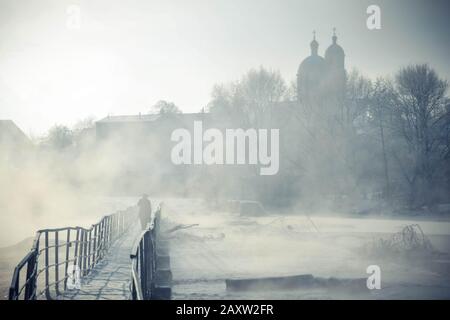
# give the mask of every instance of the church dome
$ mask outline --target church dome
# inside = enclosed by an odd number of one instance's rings
[[[325,70],[326,66],[325,59],[318,55],[318,49],[319,45],[315,37],[315,31],[314,36],[312,41],[310,44],[311,51],[311,55],[303,60],[300,65],[298,69],[298,75],[321,74]]]
[[[325,71],[326,65],[325,59],[320,56],[316,55],[311,55],[303,60],[300,65],[298,69],[298,73],[299,75],[304,74],[312,74],[310,73],[320,74]]]
[[[333,43],[328,47],[325,53],[325,60],[331,64],[332,65],[344,67],[344,63],[345,55],[344,51],[341,46],[337,43],[337,37],[335,33],[334,34],[332,38]]]
[[[336,43],[334,43],[328,47],[325,53],[325,58],[327,59],[333,56],[342,57],[346,56],[345,55],[344,51],[341,46]]]
[[[326,75],[327,71],[327,63],[324,58],[318,55],[318,49],[319,45],[315,38],[315,32],[313,32],[314,36],[313,40],[310,44],[311,50],[311,55],[302,61],[298,69],[297,78],[297,98],[307,101],[312,97],[316,96],[316,93],[319,92],[322,85],[323,80]]]

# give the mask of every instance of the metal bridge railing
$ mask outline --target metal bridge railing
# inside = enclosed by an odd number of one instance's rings
[[[149,227],[141,233],[132,249],[130,256],[131,262],[131,298],[134,300],[150,300],[152,297],[156,266],[156,240],[159,235],[160,229],[161,205],[160,205],[154,214],[152,223],[150,223]]]
[[[41,230],[37,231],[31,250],[19,263],[14,270],[11,285],[9,291],[9,300],[35,300],[44,297],[51,300],[60,295],[67,289],[68,279],[78,272],[81,277],[87,275],[103,257],[113,242],[124,233],[136,218],[137,207],[129,207],[128,209],[105,216],[96,224],[87,229],[80,227],[71,227]]]

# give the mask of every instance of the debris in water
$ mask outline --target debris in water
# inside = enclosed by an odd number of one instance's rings
[[[188,241],[186,240],[195,241],[201,241],[199,242],[208,241],[214,241],[221,240],[225,239],[225,233],[212,234],[202,235],[195,235],[186,233],[182,233],[180,232],[175,236],[171,238],[176,239],[174,238],[179,239],[183,241]]]
[[[384,254],[407,255],[416,254],[428,255],[438,253],[434,249],[429,239],[418,224],[412,224],[404,227],[401,231],[394,234],[388,239],[380,239],[376,240],[366,248],[371,254]]]
[[[302,275],[273,277],[262,278],[242,279],[225,279],[227,291],[248,291],[271,290],[289,290],[305,288],[323,288],[330,289],[337,288],[341,289],[345,288],[358,290],[359,289],[367,289],[366,284],[366,279],[364,278],[347,279],[329,278],[325,278],[315,277],[310,274],[306,274]]]
[[[167,229],[167,233],[171,233],[176,231],[179,230],[191,228],[200,225],[198,224],[187,224],[189,225],[184,224],[180,224],[168,230]]]

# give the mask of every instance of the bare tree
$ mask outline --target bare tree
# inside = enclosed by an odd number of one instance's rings
[[[261,67],[258,69],[251,69],[244,75],[240,81],[226,85],[218,85],[214,87],[212,95],[212,100],[209,104],[209,109],[212,113],[221,114],[226,114],[234,119],[240,125],[258,127],[268,123],[272,117],[273,107],[284,98],[287,88],[284,80],[279,72],[270,70]]]
[[[397,96],[392,82],[386,79],[381,78],[377,78],[374,84],[370,99],[369,118],[371,123],[376,130],[375,136],[378,136],[381,148],[383,171],[384,181],[385,185],[383,194],[385,199],[390,203],[392,194],[390,179],[388,159],[388,154],[387,137],[390,133],[393,111],[397,100]]]
[[[212,115],[223,128],[227,128],[227,126],[244,128],[268,128],[275,123],[272,120],[274,113],[278,111],[279,103],[284,100],[286,89],[286,84],[279,72],[270,70],[261,67],[258,69],[251,69],[238,81],[228,84],[217,85],[213,88],[212,95],[212,99],[208,105],[208,109]],[[255,166],[245,166],[237,176],[242,182],[241,196],[247,197],[246,193],[250,190],[247,185],[252,183],[254,192],[261,195],[266,194],[267,186],[261,183],[257,183],[259,175],[259,169]],[[274,197],[276,187],[272,186],[271,196]]]
[[[448,113],[448,99],[446,95],[448,83],[439,77],[435,71],[426,64],[421,65],[410,65],[400,70],[396,77],[396,86],[398,93],[398,101],[396,123],[400,134],[406,145],[408,156],[413,162],[410,172],[405,175],[411,189],[410,202],[414,201],[418,195],[417,191],[421,192],[421,203],[431,205],[433,188],[437,170],[441,168],[444,157],[439,151],[442,145],[442,121]],[[398,154],[396,158],[400,161]]]

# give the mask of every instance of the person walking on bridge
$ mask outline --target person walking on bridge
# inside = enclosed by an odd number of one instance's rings
[[[142,229],[145,230],[148,226],[149,223],[151,223],[151,216],[152,210],[151,203],[149,199],[147,194],[143,194],[141,198],[138,202],[139,210],[139,216]]]

